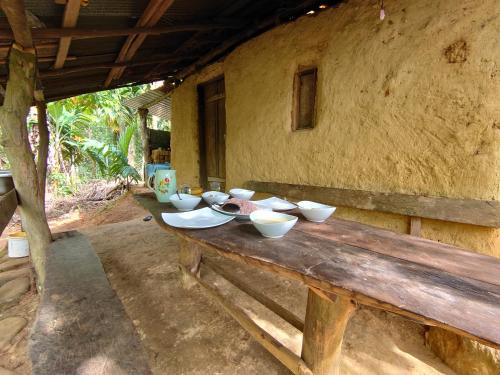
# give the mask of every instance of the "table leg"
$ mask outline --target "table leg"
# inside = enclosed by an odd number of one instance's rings
[[[197,283],[190,276],[185,274],[185,272],[189,272],[199,278],[200,274],[201,250],[196,244],[190,242],[183,238],[179,238],[180,251],[179,252],[179,264],[182,266],[181,271],[181,283],[185,289],[191,289]]]
[[[348,322],[357,307],[349,298],[331,295],[309,288],[303,339],[302,354],[302,358],[314,375],[338,375],[340,372],[340,356],[344,332]]]

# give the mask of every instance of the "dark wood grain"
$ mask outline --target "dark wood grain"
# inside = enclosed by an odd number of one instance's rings
[[[431,267],[457,275],[493,284],[500,286],[500,259],[466,250],[450,245],[405,234],[401,234],[351,221],[339,219],[331,219],[321,225],[304,220],[299,221],[294,229],[306,233],[320,237],[367,249],[375,252]],[[297,216],[303,218],[299,212],[292,212]]]
[[[4,195],[0,195],[0,235],[10,221],[15,211],[18,204],[18,200],[17,197],[16,192],[14,189]]]
[[[308,233],[302,221],[283,238],[278,240],[263,238],[251,224],[233,221],[223,226],[206,230],[180,230],[168,226],[161,220],[161,212],[172,211],[169,205],[157,203],[151,195],[137,196],[138,201],[151,212],[161,226],[176,233],[180,236],[228,258],[264,269],[286,277],[299,280],[312,287],[355,299],[359,303],[396,313],[429,325],[435,325],[477,340],[493,347],[500,348],[500,327],[497,320],[500,315],[500,286],[457,274],[451,269],[447,272],[441,269],[377,252],[360,246],[354,246],[344,241],[327,238],[319,231]],[[429,247],[439,251],[442,246],[447,251],[452,251],[448,246],[411,237],[417,241],[423,241],[418,248]],[[371,236],[376,228],[367,227],[364,236]],[[465,273],[483,272],[472,266]],[[500,268],[494,261],[492,270],[500,273]],[[330,224],[316,226],[327,229]],[[378,236],[383,238],[386,231]]]
[[[265,192],[298,200],[310,200],[338,206],[394,213],[404,215],[435,219],[447,221],[498,228],[500,227],[500,202],[468,199],[457,199],[393,193],[385,193],[368,191],[304,185],[296,185],[271,182],[249,181],[246,186],[254,191]]]

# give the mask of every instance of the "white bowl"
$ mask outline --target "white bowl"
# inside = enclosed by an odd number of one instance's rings
[[[180,200],[178,194],[174,194],[170,196],[170,200],[175,207],[180,211],[190,211],[194,209],[200,202],[202,198],[193,195],[187,194],[179,194],[181,198]]]
[[[229,194],[235,198],[241,199],[244,200],[248,200],[254,195],[255,191],[248,190],[239,188],[234,188],[229,191]]]
[[[203,192],[202,197],[208,205],[216,204],[223,204],[229,197],[229,195],[225,193],[216,191],[208,191],[204,193]]]
[[[298,217],[294,216],[267,210],[258,210],[250,213],[250,220],[255,227],[264,237],[273,238],[281,238],[297,223]]]
[[[335,212],[336,207],[330,206],[324,204],[308,201],[302,201],[297,204],[301,213],[305,216],[307,220],[319,223],[323,222]]]

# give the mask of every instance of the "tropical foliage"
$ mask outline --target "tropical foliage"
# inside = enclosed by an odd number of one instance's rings
[[[70,194],[75,192],[82,183],[98,179],[115,180],[127,186],[133,181],[137,181],[141,179],[139,171],[142,167],[142,151],[137,113],[122,104],[123,100],[136,96],[150,89],[150,84],[140,86],[128,87],[69,98],[48,104],[47,111],[50,134],[49,165],[48,181],[50,189],[57,194]],[[33,110],[28,120],[28,128],[33,149],[36,153],[37,133],[36,114]],[[165,131],[170,126],[167,122],[155,119],[152,126]],[[8,163],[0,147],[0,169],[8,168]]]

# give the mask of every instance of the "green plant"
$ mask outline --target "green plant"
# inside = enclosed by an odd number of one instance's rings
[[[104,177],[117,179],[125,182],[127,186],[133,181],[138,182],[141,178],[137,170],[129,164],[128,159],[129,146],[132,138],[137,129],[136,125],[129,125],[121,132],[116,143],[109,144],[90,139],[86,140],[83,145],[83,149],[96,164],[99,168]]]

